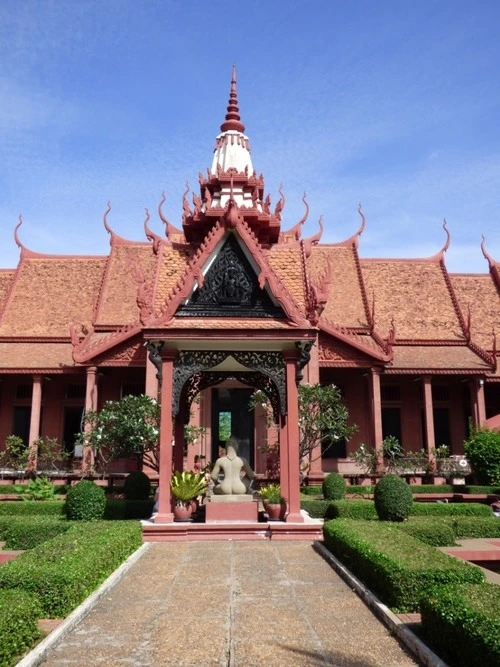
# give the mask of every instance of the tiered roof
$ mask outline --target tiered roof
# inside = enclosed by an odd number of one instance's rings
[[[302,240],[301,231],[309,210],[307,202],[305,216],[287,230],[280,228],[286,199],[280,187],[280,198],[273,210],[261,176],[254,172],[248,137],[244,133],[237,97],[236,74],[233,69],[227,113],[216,141],[211,169],[199,176],[200,194],[188,201],[188,190],[184,193],[182,221],[177,228],[166,219],[159,204],[159,215],[165,226],[165,237],[151,232],[148,211],[144,222],[146,241],[125,240],[113,232],[107,221],[109,206],[103,222],[111,237],[109,255],[98,257],[41,255],[28,250],[18,241],[22,253],[16,270],[0,270],[0,371],[44,369],[63,370],[105,359],[144,363],[141,349],[143,332],[164,332],[165,338],[180,332],[212,332],[220,336],[239,336],[248,329],[263,339],[303,332],[320,332],[320,364],[327,366],[384,366],[387,372],[477,373],[492,376],[496,373],[494,332],[500,328],[500,265],[484,252],[490,269],[489,275],[448,274],[443,257],[450,239],[436,256],[426,259],[359,259],[359,241],[366,221],[360,208],[361,228],[350,238],[335,244],[321,244],[322,220],[318,234]],[[265,317],[221,317],[179,316],[178,312],[200,291],[213,263],[229,237],[235,238],[251,265],[259,285],[282,315]]]

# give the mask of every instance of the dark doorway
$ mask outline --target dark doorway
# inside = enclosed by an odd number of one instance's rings
[[[221,388],[212,390],[212,462],[219,458],[219,447],[224,445],[225,441],[231,436],[237,439],[239,444],[239,455],[247,460],[250,466],[254,468],[254,412],[249,410],[248,406],[253,389],[227,389]]]
[[[64,408],[63,440],[63,447],[66,452],[70,454],[74,452],[76,436],[82,431],[82,420],[84,408],[73,406]]]

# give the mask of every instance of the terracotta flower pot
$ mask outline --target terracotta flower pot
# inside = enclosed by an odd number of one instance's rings
[[[189,503],[185,504],[178,504],[174,506],[173,511],[175,521],[184,522],[189,521],[193,512],[193,507],[190,501]]]
[[[280,504],[269,503],[265,503],[265,509],[268,515],[269,521],[279,521],[282,510],[282,505]]]

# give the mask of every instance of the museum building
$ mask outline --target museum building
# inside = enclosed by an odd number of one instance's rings
[[[310,208],[304,195],[304,216],[299,220],[286,220],[284,193],[273,206],[262,176],[254,169],[249,141],[238,108],[236,77],[233,69],[228,108],[217,139],[210,168],[200,174],[198,191],[182,195],[182,216],[176,227],[164,216],[164,195],[157,210],[166,232],[161,236],[152,231],[147,211],[142,241],[122,238],[109,226],[109,205],[103,221],[110,238],[109,253],[101,256],[61,256],[37,253],[22,244],[21,219],[14,232],[21,254],[16,269],[0,269],[0,449],[10,433],[21,436],[29,446],[42,434],[55,438],[71,453],[85,412],[128,394],[148,394],[162,401],[160,483],[168,484],[172,469],[193,469],[196,456],[212,462],[219,454],[221,424],[228,424],[255,473],[265,476],[268,469],[266,446],[270,436],[261,413],[247,409],[252,391],[260,388],[270,400],[279,438],[282,489],[288,494],[291,518],[299,519],[299,496],[293,480],[299,476],[297,382],[337,384],[357,430],[349,442],[338,441],[310,463],[310,479],[321,479],[325,472],[337,470],[348,476],[357,471],[348,454],[363,444],[380,450],[385,436],[396,436],[406,451],[428,450],[446,443],[454,456],[461,455],[470,424],[500,426],[500,377],[495,332],[500,326],[500,263],[488,254],[483,238],[484,274],[449,274],[444,258],[451,238],[445,223],[443,247],[431,257],[410,259],[364,259],[360,247],[366,217],[359,206],[359,226],[348,239],[322,244],[323,221],[319,221],[317,234],[304,238],[301,232]],[[184,446],[184,425],[189,421],[205,429],[195,443]],[[115,470],[134,469],[133,460],[116,462]]]

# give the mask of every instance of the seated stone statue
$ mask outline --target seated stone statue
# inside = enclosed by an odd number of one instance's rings
[[[234,438],[230,438],[226,444],[226,453],[223,457],[218,458],[211,473],[211,477],[215,484],[213,491],[214,494],[223,495],[240,495],[249,493],[250,484],[254,477],[254,473],[246,460],[238,456],[238,441]],[[222,482],[218,483],[218,478],[221,473],[225,476]],[[243,469],[245,475],[242,479],[241,473]]]

